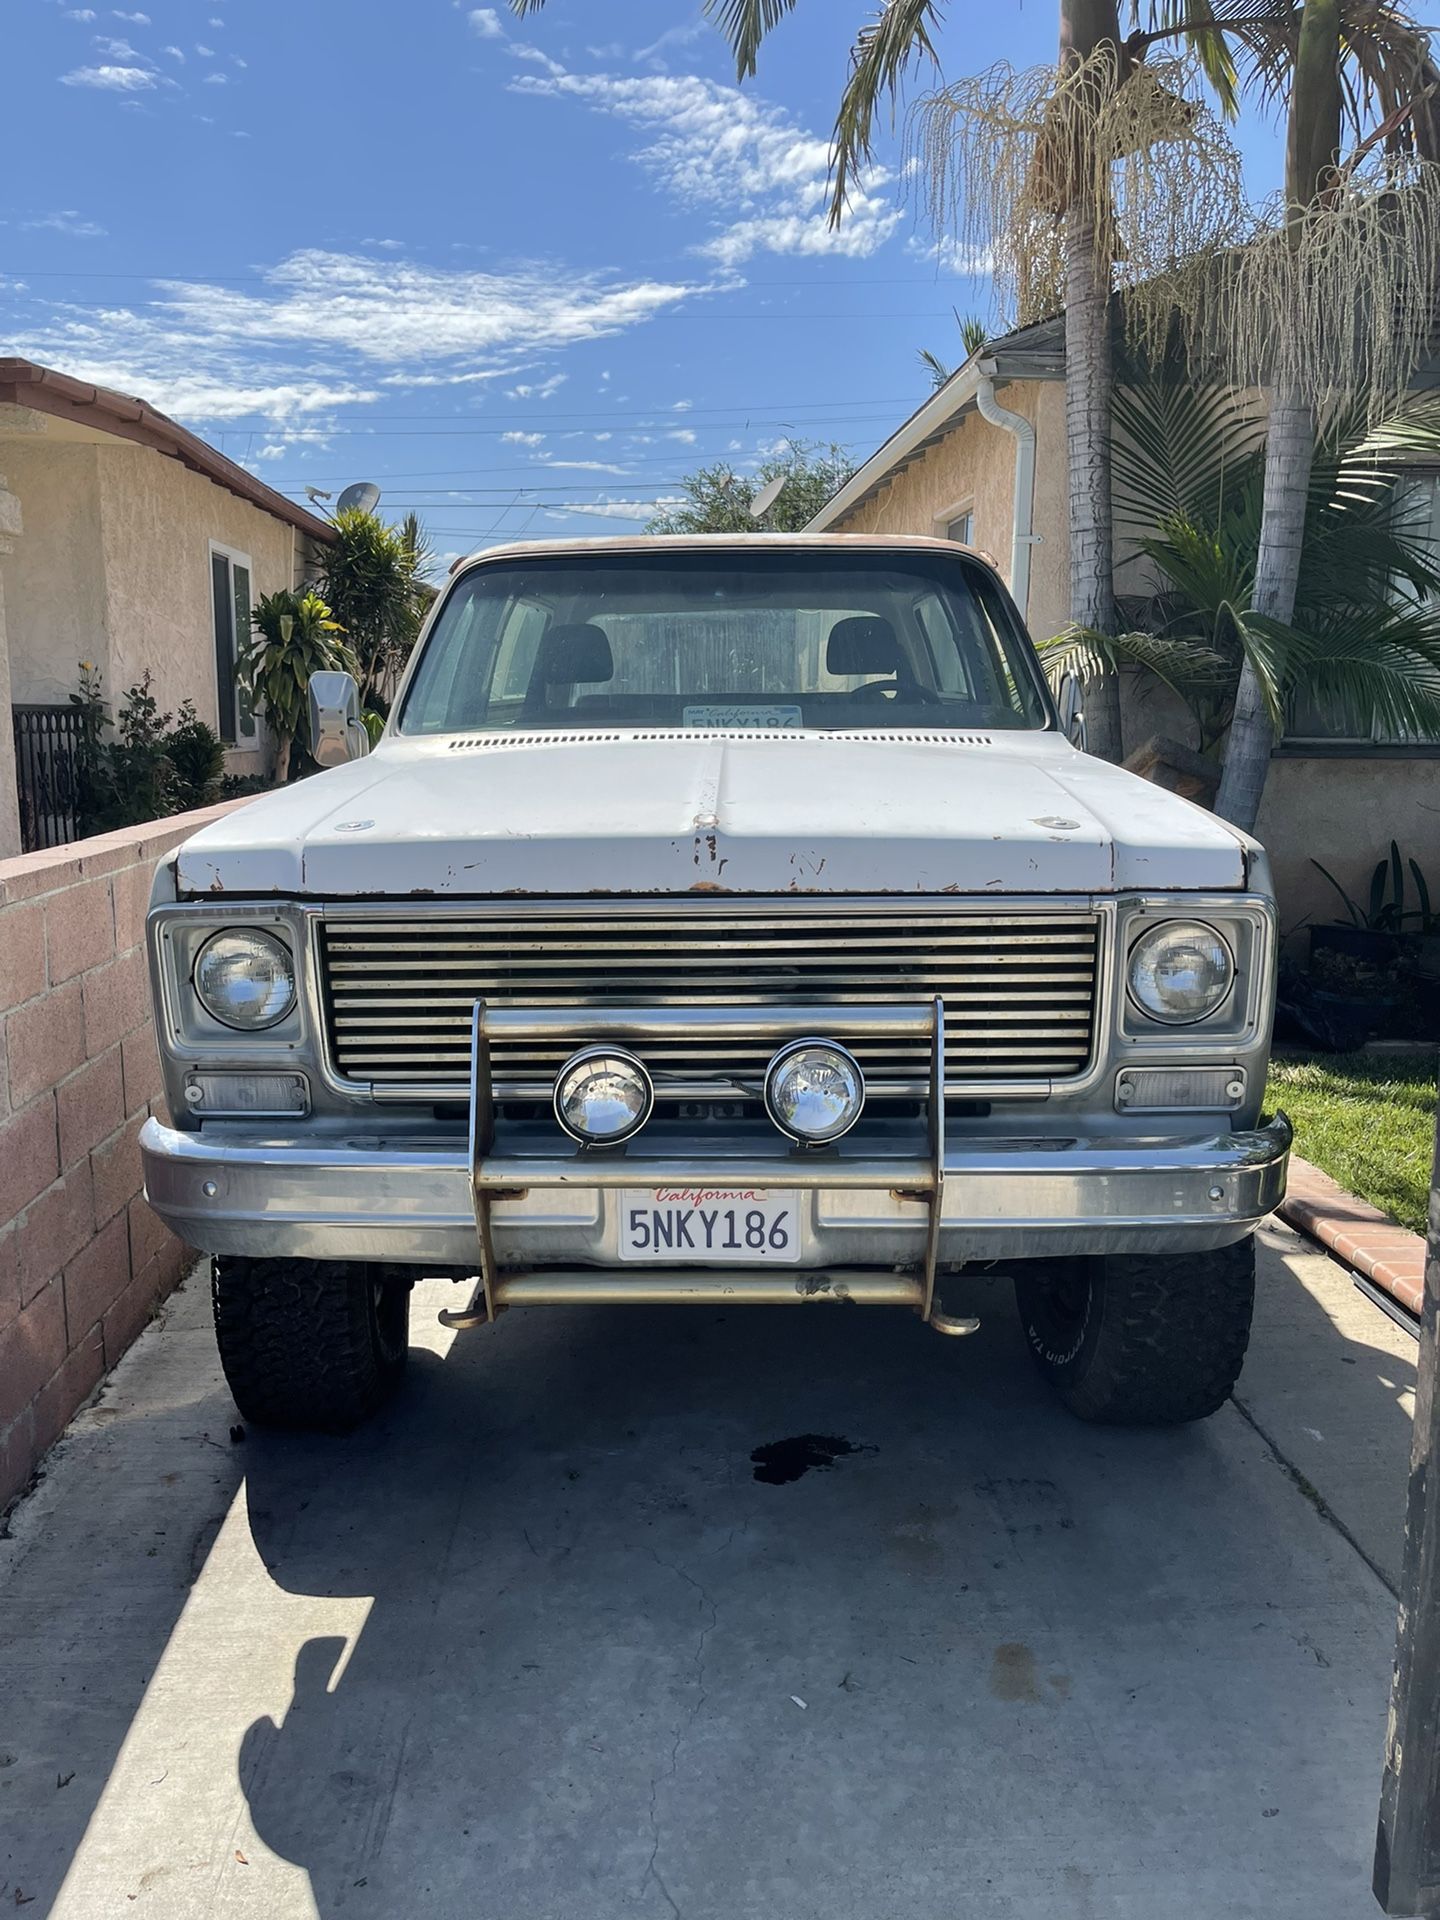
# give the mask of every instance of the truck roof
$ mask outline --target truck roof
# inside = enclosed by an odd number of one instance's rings
[[[475,565],[501,559],[546,557],[603,552],[637,552],[657,550],[731,550],[787,548],[791,550],[921,550],[964,553],[994,569],[994,558],[983,551],[935,536],[882,534],[785,533],[783,532],[728,533],[578,537],[505,543],[480,549],[454,562],[452,575]]]

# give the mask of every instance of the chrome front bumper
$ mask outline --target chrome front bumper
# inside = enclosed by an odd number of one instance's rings
[[[1263,1128],[1193,1139],[948,1141],[944,1148],[937,1258],[942,1270],[986,1260],[1216,1248],[1241,1238],[1282,1200],[1292,1128],[1282,1115]],[[141,1136],[147,1199],[167,1225],[201,1251],[394,1262],[477,1273],[480,1261],[471,1161],[467,1149],[395,1136],[326,1147],[302,1140],[263,1144],[173,1130],[151,1118]],[[736,1157],[716,1151],[656,1156],[637,1149],[601,1159],[574,1153],[522,1153],[481,1162],[497,1271],[539,1267],[606,1268],[644,1279],[645,1269],[618,1267],[616,1249],[621,1191],[662,1186],[768,1185],[804,1188],[803,1265],[810,1269],[915,1266],[925,1261],[930,1160],[908,1154],[792,1154],[778,1141],[773,1152]]]

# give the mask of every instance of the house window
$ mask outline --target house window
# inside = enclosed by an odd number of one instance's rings
[[[251,565],[249,556],[211,544],[212,616],[215,658],[218,730],[223,741],[229,745],[253,743],[257,735],[256,717],[249,699],[237,683],[236,668],[238,654],[251,632]]]
[[[1369,715],[1346,713],[1333,703],[1301,697],[1291,701],[1284,731],[1284,746],[1350,748],[1356,751],[1377,747],[1413,747],[1432,744],[1424,739],[1369,724]],[[1440,551],[1440,473],[1417,473],[1398,484],[1394,497],[1394,517],[1420,542],[1428,545],[1432,555]],[[1394,593],[1397,600],[1414,599],[1413,589],[1406,582],[1395,581]]]
[[[972,507],[966,507],[953,513],[946,521],[944,527],[944,536],[952,541],[969,546],[974,544],[974,512]]]

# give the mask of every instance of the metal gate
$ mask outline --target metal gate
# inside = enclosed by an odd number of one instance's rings
[[[78,707],[69,704],[14,706],[13,717],[16,770],[22,848],[28,853],[69,842],[81,836],[80,803],[80,760],[84,721]]]

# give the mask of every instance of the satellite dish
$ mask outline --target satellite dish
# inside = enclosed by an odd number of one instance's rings
[[[768,513],[778,500],[789,480],[789,473],[783,473],[770,480],[751,503],[749,510],[752,519],[758,522]]]
[[[368,513],[373,512],[381,499],[381,489],[371,482],[356,482],[346,487],[341,493],[337,502],[337,513],[353,509]]]

